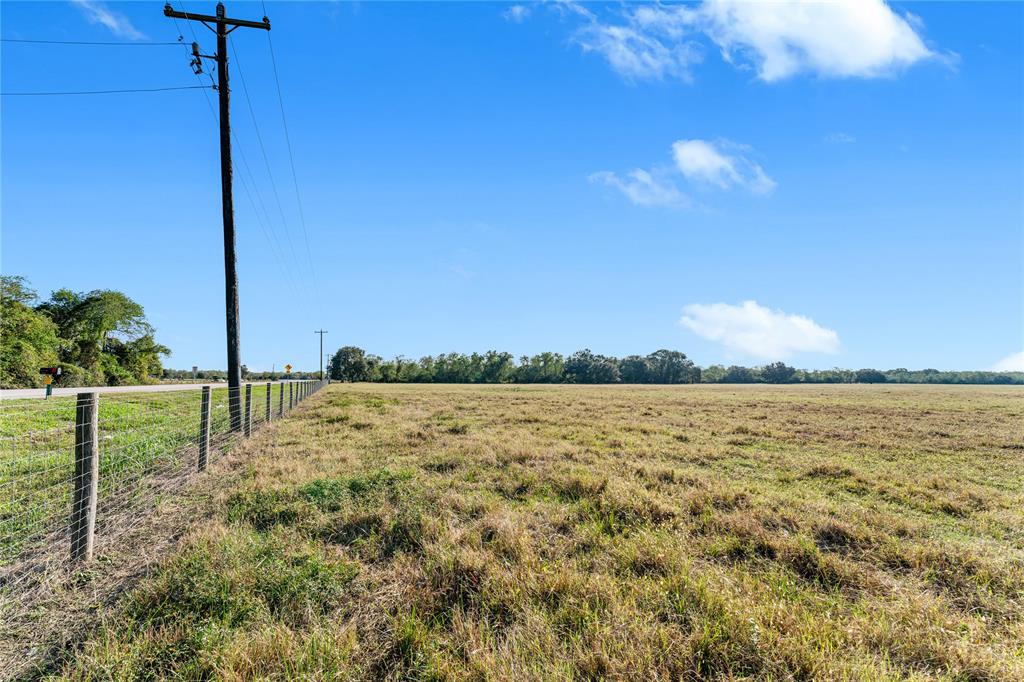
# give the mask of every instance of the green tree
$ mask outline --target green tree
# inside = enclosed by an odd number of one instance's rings
[[[620,381],[617,359],[595,354],[588,349],[583,349],[575,353],[565,361],[565,373],[566,381],[573,383],[588,384],[595,384],[616,383]]]
[[[619,371],[622,382],[633,384],[639,384],[650,383],[652,379],[651,374],[651,368],[648,362],[648,358],[637,355],[631,355],[623,358],[619,362]]]
[[[354,346],[343,346],[331,358],[329,365],[330,378],[337,381],[358,382],[370,380],[370,363],[364,350]]]
[[[42,378],[38,371],[41,367],[58,365],[60,342],[57,333],[57,325],[45,315],[33,309],[32,305],[36,300],[36,294],[28,285],[24,278],[19,276],[0,276],[0,387],[5,388],[29,387],[42,385]]]
[[[886,382],[886,375],[880,371],[875,369],[866,368],[864,369],[857,370],[855,376],[855,381],[858,383],[882,383]]]
[[[516,371],[515,381],[519,383],[560,383],[565,381],[565,359],[560,353],[544,352],[531,357],[523,356]]]
[[[715,383],[723,381],[723,379],[726,373],[726,368],[722,365],[712,365],[702,370],[701,379],[704,383]]]
[[[746,367],[733,365],[726,370],[721,380],[722,383],[753,383],[757,381],[757,377],[751,369]]]
[[[700,381],[700,371],[683,352],[661,349],[647,356],[647,364],[650,369],[650,381],[654,383],[670,384],[683,383],[695,383]]]
[[[796,374],[796,369],[789,366],[782,362],[775,362],[761,368],[760,373],[762,380],[768,383],[792,383]]]
[[[482,361],[480,381],[486,383],[505,383],[511,381],[514,375],[515,368],[514,357],[509,353],[492,350],[487,352]]]

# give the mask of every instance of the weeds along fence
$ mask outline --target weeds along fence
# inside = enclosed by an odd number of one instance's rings
[[[0,614],[24,600],[19,595],[115,546],[118,537],[146,518],[159,502],[181,488],[224,453],[268,423],[285,415],[303,400],[320,390],[327,382],[297,381],[291,382],[246,384],[238,389],[209,386],[187,391],[108,393],[81,392],[77,397],[0,401]]]

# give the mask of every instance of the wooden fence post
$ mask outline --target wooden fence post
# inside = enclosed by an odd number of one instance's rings
[[[289,411],[293,408],[294,404],[293,391],[293,382],[288,382],[288,386],[289,406],[288,404]]]
[[[284,384],[280,383],[279,401],[278,412],[279,417],[284,415]]]
[[[210,434],[211,400],[211,386],[202,386],[201,403],[198,466],[198,471],[202,471],[206,469],[208,458]]]
[[[77,398],[75,435],[75,461],[71,521],[71,560],[74,562],[91,559],[93,554],[97,502],[99,463],[98,434],[98,393],[78,393]]]
[[[245,386],[245,400],[243,420],[244,426],[244,436],[248,438],[251,434],[252,402],[252,384],[248,382]]]
[[[272,419],[272,385],[269,381],[266,384],[266,401],[265,420],[269,423]]]

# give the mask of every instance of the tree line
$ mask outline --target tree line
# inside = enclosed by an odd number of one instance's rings
[[[157,381],[163,374],[161,357],[169,355],[171,350],[155,341],[155,331],[146,319],[143,307],[121,292],[110,290],[83,292],[61,289],[42,302],[24,278],[19,276],[0,276],[0,388],[17,388],[42,386],[41,367],[61,366],[62,374],[55,383],[66,386],[139,384]]]
[[[703,369],[697,366],[682,352],[662,349],[645,356],[632,355],[621,358],[596,354],[587,348],[566,356],[551,351],[516,359],[511,353],[492,350],[485,353],[451,353],[425,357],[415,360],[399,357],[387,360],[354,346],[344,346],[332,355],[327,371],[331,380],[353,382],[412,383],[489,383],[660,384],[705,383],[872,383],[1024,384],[1024,372],[988,372],[980,371],[952,372],[929,369],[911,371],[903,368],[884,371],[869,368],[861,369],[802,370],[777,362],[755,367],[713,365]]]
[[[683,352],[663,349],[644,356],[609,357],[584,349],[567,356],[552,351],[516,358],[511,353],[492,350],[485,353],[449,353],[412,360],[399,356],[388,361],[354,346],[344,346],[332,355],[327,371],[331,380],[403,383],[564,383],[589,384],[778,383],[923,383],[946,384],[1024,384],[1024,372],[944,371],[933,369],[858,369],[802,370],[777,362],[758,367],[712,365],[701,370]],[[61,288],[42,301],[22,276],[0,276],[0,388],[41,387],[40,367],[61,366],[63,373],[56,383],[64,386],[141,384],[162,380],[185,381],[194,379],[191,370],[163,369],[161,359],[171,351],[158,342],[141,306],[122,292],[111,290],[79,292]],[[318,372],[252,372],[243,365],[243,375],[248,381],[318,378]],[[198,370],[195,380],[224,381],[225,370]]]

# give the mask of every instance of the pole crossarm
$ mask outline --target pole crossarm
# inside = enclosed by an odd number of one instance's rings
[[[271,26],[269,19],[264,16],[262,21],[255,21],[229,18],[224,16],[215,16],[176,11],[172,8],[170,4],[165,4],[164,13],[167,17],[198,21],[204,23],[221,23],[236,27],[243,27],[270,30]]]

